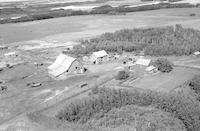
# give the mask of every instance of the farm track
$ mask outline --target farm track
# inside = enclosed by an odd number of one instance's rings
[[[174,66],[178,67],[182,67],[187,68],[196,69],[200,70],[200,66],[192,65],[179,64],[174,64]]]
[[[20,116],[25,115],[27,113],[37,111],[43,111],[43,109],[48,109],[46,108],[54,107],[52,106],[54,105],[50,106],[44,108],[42,105],[45,105],[47,102],[44,103],[44,102],[41,103],[36,106],[40,106],[41,104],[41,106],[40,109],[36,108],[38,109],[33,108],[35,107],[35,105],[25,108],[25,110],[21,111],[21,112],[16,114],[15,116],[8,119],[2,122],[0,122],[0,126],[10,121],[14,120]],[[58,101],[55,105],[59,104],[61,101],[69,100],[70,99],[77,96],[78,95],[83,93],[80,93],[82,92],[78,93],[74,95],[67,98],[65,98],[59,102]]]
[[[82,92],[78,92],[68,97],[65,97],[59,101],[57,101],[52,104],[48,106],[48,103],[49,102],[41,102],[37,105],[38,104],[34,105],[30,106],[31,107],[26,107],[24,110],[19,113],[18,113],[14,116],[8,119],[3,121],[4,122],[0,122],[0,126],[1,126],[7,123],[12,122],[12,121],[17,119],[19,117],[28,114],[26,113],[35,112],[42,112],[50,108],[57,107],[58,105],[66,103],[66,101],[67,101],[84,93],[91,90],[93,87],[97,86],[95,83],[94,85],[93,85],[90,87],[81,91]],[[104,84],[110,80],[113,79],[113,75],[111,78],[107,79],[104,81],[103,81],[97,85],[100,86]],[[77,88],[72,88],[71,92],[72,91],[76,89]],[[52,100],[57,99],[55,98],[49,101],[54,101]],[[35,108],[36,105],[39,108]],[[69,91],[68,89],[67,94]],[[47,106],[45,106],[46,104]]]

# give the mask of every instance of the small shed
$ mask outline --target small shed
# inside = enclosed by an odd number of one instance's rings
[[[141,58],[139,59],[135,62],[135,64],[145,66],[150,66],[148,65],[152,62],[150,61],[152,60],[148,59]]]
[[[15,51],[13,52],[9,52],[4,54],[5,57],[17,57],[18,56],[16,52]]]
[[[82,58],[84,62],[88,62],[89,61],[89,57],[87,56],[83,56]]]
[[[148,68],[144,69],[150,73],[154,73],[158,71],[158,70],[155,66],[151,65],[152,66],[146,67]]]
[[[114,56],[115,59],[119,59],[120,57],[121,56],[117,54],[115,55]]]
[[[195,57],[196,56],[199,56],[200,54],[200,52],[198,51],[194,52]]]
[[[90,57],[90,61],[94,63],[95,64],[96,64],[100,63],[104,61],[108,61],[108,55],[106,51],[104,50],[100,50],[102,51],[93,52],[91,56]]]
[[[48,67],[48,73],[53,76],[56,77],[57,77],[64,73],[82,73],[84,72],[84,68],[83,66],[77,59],[67,55],[61,53],[56,59],[54,63]]]
[[[1,71],[6,67],[6,63],[4,62],[0,62],[0,71]]]
[[[72,45],[70,45],[66,47],[66,51],[67,49],[68,51],[73,49],[74,46]]]

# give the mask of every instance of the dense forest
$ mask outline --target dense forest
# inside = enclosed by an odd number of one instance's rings
[[[110,116],[108,121],[105,124],[104,122],[108,117],[110,113],[109,112],[113,110],[119,109],[123,107],[127,107],[128,109],[132,108],[131,105],[142,107],[151,107],[171,114],[175,118],[181,120],[187,130],[188,131],[200,131],[200,119],[199,121],[200,115],[199,104],[192,99],[188,97],[177,94],[165,94],[158,92],[148,91],[144,91],[130,90],[124,89],[118,90],[106,88],[98,88],[100,89],[95,89],[89,98],[81,99],[83,100],[78,100],[72,103],[67,105],[57,116],[60,120],[70,122],[82,124],[86,124],[96,119],[101,121],[96,122],[100,125],[109,124],[113,125],[111,121],[114,121],[111,119],[116,119],[120,120],[121,116],[125,116],[124,120],[128,120],[125,122],[131,122],[131,119],[127,118],[133,113],[128,114],[129,110],[125,110],[117,115],[114,117],[115,112],[112,116]],[[117,126],[116,122],[113,126]],[[102,119],[99,118],[106,118]]]
[[[72,53],[79,54],[88,54],[94,51],[102,50],[103,49],[109,52],[117,52],[119,53],[124,51],[127,52],[139,52],[144,51],[145,55],[159,56],[174,55],[189,55],[195,52],[200,50],[200,31],[193,29],[188,28],[184,28],[180,25],[176,25],[175,27],[173,26],[162,27],[148,28],[125,29],[117,31],[113,33],[105,33],[98,37],[87,40],[83,40],[80,45],[75,46],[72,52]]]

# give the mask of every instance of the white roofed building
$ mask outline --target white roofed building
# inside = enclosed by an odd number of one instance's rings
[[[198,51],[194,52],[194,54],[195,56],[200,55],[200,52]]]
[[[150,73],[154,73],[158,71],[158,70],[155,66],[151,65],[152,66],[146,67],[148,68],[144,69]]]
[[[151,62],[151,61],[152,60],[148,59],[141,58],[139,59],[134,63],[138,65],[149,66]]]
[[[57,77],[63,74],[64,73],[82,73],[84,68],[83,67],[83,66],[77,59],[70,56],[68,56],[64,54],[61,53],[56,59],[54,63],[48,67],[48,73],[53,76],[56,77]]]
[[[100,50],[102,51],[93,52],[91,56],[90,57],[90,61],[94,63],[95,64],[96,64],[100,63],[104,61],[108,61],[108,55],[106,51],[104,50]]]
[[[4,54],[5,57],[17,57],[18,56],[16,52],[15,51],[13,52],[9,52]]]

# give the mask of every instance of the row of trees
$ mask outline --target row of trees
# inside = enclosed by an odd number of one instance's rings
[[[109,5],[105,5],[103,6],[97,7],[90,11],[85,11],[81,10],[77,11],[73,10],[62,10],[64,9],[56,10],[49,10],[54,7],[50,5],[45,5],[41,7],[40,6],[36,7],[30,7],[23,9],[15,7],[16,8],[10,8],[0,9],[1,14],[4,15],[8,15],[8,16],[14,13],[20,15],[22,15],[22,17],[17,19],[13,19],[9,18],[0,20],[0,24],[9,23],[13,23],[30,21],[46,19],[61,17],[68,16],[84,15],[103,14],[124,14],[124,12],[130,12],[143,11],[160,9],[165,8],[177,8],[192,7],[196,7],[195,5],[187,4],[177,4],[163,3],[159,3],[161,4],[153,5],[145,5],[136,7],[122,6],[117,7],[113,7]],[[56,7],[58,6],[57,4]]]
[[[176,25],[175,27],[171,26],[164,27],[150,28],[145,29],[141,28],[135,29],[125,29],[111,33],[107,33],[103,34],[99,37],[81,41],[81,45],[78,45],[74,47],[73,53],[80,54],[87,54],[94,51],[101,50],[105,50],[109,52],[119,52],[119,53],[123,51],[130,52],[135,51],[137,52],[144,51],[145,55],[161,56],[168,55],[189,55],[198,50],[200,50],[200,31],[188,28],[184,28],[180,25]]]
[[[123,107],[127,105],[134,105],[146,107],[147,106],[152,106],[163,111],[171,113],[174,117],[179,119],[180,120],[184,123],[185,127],[188,131],[199,131],[200,129],[200,115],[199,104],[192,100],[184,96],[179,95],[175,94],[166,94],[149,91],[144,91],[122,90],[117,90],[105,88],[95,90],[95,95],[93,95],[88,98],[83,100],[77,101],[66,106],[63,110],[58,113],[57,117],[61,120],[71,122],[80,123],[84,124],[92,118],[96,116],[102,116],[102,117],[108,112],[114,108],[119,108]]]

